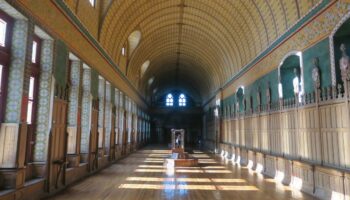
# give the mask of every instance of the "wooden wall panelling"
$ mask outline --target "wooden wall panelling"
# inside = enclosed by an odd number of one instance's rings
[[[345,196],[345,200],[350,200],[350,173],[346,173],[348,174],[345,174],[344,180]]]
[[[327,169],[321,167],[317,167],[315,171],[315,196],[325,199],[341,199],[342,195],[345,193],[344,189],[344,174],[341,172],[335,170]]]
[[[95,101],[93,101],[93,104],[91,112],[91,124],[90,143],[90,147],[89,166],[89,170],[96,170],[98,167],[98,113],[99,115],[98,108],[98,103],[95,99]]]
[[[268,147],[268,133],[269,135],[268,128],[268,115],[264,114],[265,115],[260,115],[260,131],[261,139],[260,150],[264,152],[267,152],[269,148]]]
[[[271,177],[275,177],[276,171],[276,158],[274,156],[266,155],[265,160],[265,167],[264,174]]]
[[[112,112],[111,123],[111,129],[110,146],[110,151],[109,156],[110,154],[110,160],[115,160],[116,157],[115,152],[116,154],[115,148],[116,150],[115,146],[116,147],[115,141],[117,140],[115,140],[116,134],[115,127],[115,123],[116,119],[115,121],[116,115],[115,117],[115,113],[114,111]],[[111,110],[115,110],[116,109],[113,109]]]
[[[67,132],[66,134],[67,101],[59,98],[55,97],[53,105],[53,109],[52,124],[50,142],[50,150],[49,152],[50,156],[48,168],[49,177],[48,178],[48,190],[55,189],[65,184],[65,179],[64,181],[65,174],[65,170],[64,165],[66,164]]]
[[[322,124],[321,128],[322,136],[323,156],[324,156],[323,160],[326,165],[332,165],[338,167],[346,167],[346,162],[345,158],[344,153],[350,147],[344,146],[344,140],[349,139],[347,138],[348,134],[348,126],[349,122],[345,121],[347,113],[346,112],[345,105],[340,103],[341,104],[337,104],[325,105],[320,107],[321,119]]]
[[[314,184],[313,167],[309,165],[294,161],[293,164],[293,175],[291,183],[295,188],[300,189],[308,193],[312,194],[314,190]]]

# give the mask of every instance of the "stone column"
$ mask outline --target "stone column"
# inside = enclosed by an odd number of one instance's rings
[[[119,139],[118,141],[119,135],[119,90],[117,89],[115,89],[115,101],[114,103],[116,107],[115,125],[115,135],[116,133],[115,140],[115,144],[119,144]]]
[[[141,126],[142,135],[142,139],[143,143],[145,143],[146,137],[145,128],[146,124],[145,126],[145,120],[143,115],[142,122],[142,126],[141,124],[142,128]]]
[[[126,121],[125,114],[125,99],[123,94],[120,90],[119,99],[119,108],[120,112],[119,114],[120,118],[119,129],[119,140],[121,147],[122,154],[123,153],[125,153],[126,146],[125,142],[126,136],[126,126],[125,119]]]
[[[110,83],[106,82],[105,89],[105,150],[106,154],[109,154],[111,139],[110,140],[111,134],[111,116],[112,112],[111,99],[111,88]]]
[[[138,127],[137,129],[138,119],[136,109],[136,105],[137,104],[133,103],[133,124],[134,140],[134,148],[136,149],[138,141]]]
[[[37,117],[36,137],[36,141],[34,151],[34,161],[36,162],[45,163],[47,159],[48,151],[48,143],[51,125],[50,126],[51,113],[52,115],[51,105],[53,100],[52,91],[52,79],[53,57],[53,40],[45,40],[42,42],[41,57],[41,70],[39,88],[38,108]]]
[[[123,143],[123,139],[124,125],[123,127],[124,122],[122,121],[126,120],[124,118],[124,112],[123,108],[120,107],[119,110],[119,144],[122,145]]]
[[[132,123],[131,125],[132,121],[131,107],[131,103],[129,98],[128,97],[126,102],[127,118],[127,130],[128,138],[127,136],[128,140],[127,141],[129,145],[132,141],[131,142]]]
[[[68,115],[68,124],[67,128],[68,136],[68,142],[67,153],[70,154],[77,154],[77,128],[78,108],[79,94],[80,72],[80,68],[81,62],[78,60],[72,60],[71,63],[70,80],[71,86],[69,94]]]
[[[90,133],[91,123],[91,109],[92,105],[91,98],[91,70],[89,67],[84,65],[83,68],[83,76],[82,87],[83,91],[82,104],[82,116],[81,114],[82,122],[82,126],[81,141],[80,148],[81,158],[83,162],[87,162],[87,156],[89,152]]]
[[[98,146],[99,148],[103,148],[104,130],[104,115],[105,97],[105,80],[101,77],[99,77],[99,107],[98,124],[98,133],[99,131]]]
[[[137,123],[138,131],[137,129],[138,133],[138,144],[139,144],[143,143],[141,141],[141,135],[142,137],[141,132],[141,119],[140,115],[136,116],[138,117]]]

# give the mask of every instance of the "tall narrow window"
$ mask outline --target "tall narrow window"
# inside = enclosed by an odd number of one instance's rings
[[[10,63],[11,51],[11,37],[12,33],[13,19],[8,15],[0,10],[0,122],[3,122],[5,112],[6,96],[7,88],[8,80],[7,82],[8,72],[8,68]]]
[[[40,53],[41,39],[35,35],[33,37],[31,63],[29,67],[30,74],[29,81],[28,99],[27,106],[27,110],[26,121],[28,125],[27,132],[27,142],[26,159],[26,163],[32,162],[35,142],[36,139],[35,134],[36,122],[36,118],[38,99],[39,82],[40,72]]]
[[[27,116],[27,124],[32,124],[33,118],[32,120],[33,116],[33,112],[34,98],[35,79],[32,75],[30,78],[29,89],[28,101]]]
[[[4,20],[0,18],[0,45],[3,47],[5,47],[6,37],[7,24],[5,20],[4,22]]]
[[[90,3],[92,7],[94,7],[96,2],[96,0],[89,0]]]
[[[37,45],[38,45],[36,41],[33,41],[32,48],[32,58],[31,59],[32,63],[36,63],[37,59]]]
[[[0,65],[0,95],[2,92],[1,88],[2,84],[2,79],[3,69],[3,65]]]
[[[125,56],[126,54],[125,46],[124,48],[123,46],[121,50],[122,56]]]
[[[30,66],[30,77],[29,84],[27,114],[27,120],[26,120],[28,124],[34,124],[35,122],[36,114],[37,96],[38,88],[38,84],[40,73],[40,62],[39,64],[40,47],[41,41],[39,37],[35,36],[33,38],[32,49],[32,53],[31,60],[32,64]]]
[[[184,94],[180,94],[179,99],[179,106],[182,107],[186,106],[186,98]]]
[[[3,95],[3,88],[2,90],[3,86],[2,88],[3,82],[3,76],[4,66],[2,65],[0,65],[0,97],[4,96]]]
[[[168,94],[166,98],[166,106],[169,106],[167,107],[172,106],[173,106],[174,101],[173,96],[172,94]]]

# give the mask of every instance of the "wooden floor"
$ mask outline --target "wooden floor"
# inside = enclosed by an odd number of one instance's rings
[[[61,193],[51,198],[57,200],[100,200],[104,199],[115,200],[147,200],[164,199],[168,200],[172,199],[177,200],[181,199],[196,200],[222,200],[226,199],[235,200],[241,200],[245,199],[252,200],[313,199],[315,198],[275,182],[274,179],[265,178],[249,169],[235,165],[230,162],[224,161],[220,158],[214,158],[210,155],[199,151],[195,151],[191,154],[199,158],[199,167],[179,167],[174,170],[168,170],[163,166],[164,158],[169,157],[169,151],[163,148],[154,146],[140,150],[97,174],[86,179],[67,189]]]

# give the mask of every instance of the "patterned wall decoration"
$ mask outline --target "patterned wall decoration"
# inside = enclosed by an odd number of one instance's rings
[[[122,91],[119,91],[119,117],[120,115],[119,120],[119,144],[122,144],[123,142],[123,134],[125,129],[124,128],[124,119],[125,121],[124,112],[124,95]]]
[[[98,34],[99,21],[100,7],[104,4],[102,0],[96,1],[95,2],[95,6],[91,6],[90,2],[86,0],[82,1],[63,0],[67,5],[79,18],[92,35],[97,38]]]
[[[110,147],[110,143],[111,125],[111,116],[112,112],[111,103],[111,87],[110,83],[106,83],[106,88],[105,107],[105,132],[106,130],[105,137],[105,147],[108,148]]]
[[[80,79],[80,68],[81,62],[78,60],[73,60],[71,61],[70,80],[71,86],[69,96],[68,115],[68,126],[76,127],[77,123],[78,109],[79,87]]]
[[[119,90],[117,89],[115,89],[115,93],[114,104],[116,108],[115,119],[115,133],[116,135],[115,140],[115,144],[119,144],[118,135],[119,137],[119,119],[120,115],[119,110],[120,109],[119,106]]]
[[[336,77],[336,71],[335,67],[336,67],[335,63],[334,46],[334,40],[333,38],[337,31],[344,23],[344,22],[350,18],[350,12],[349,12],[344,15],[338,17],[341,17],[341,19],[336,25],[333,29],[330,35],[329,36],[329,47],[330,53],[331,69],[332,81],[332,85],[335,86],[337,82]]]
[[[99,107],[98,124],[98,130],[99,134],[98,143],[98,147],[101,148],[105,145],[103,143],[105,131],[104,127],[105,107],[105,80],[101,77],[99,77],[99,88],[98,92],[99,98]]]
[[[90,119],[91,113],[91,72],[90,68],[84,68],[83,71],[83,79],[82,86],[83,90],[82,107],[82,124],[81,145],[81,153],[88,153],[89,149],[90,130],[91,124],[91,117]]]
[[[99,128],[103,128],[104,126],[104,112],[105,96],[105,80],[102,78],[100,78],[99,81],[99,91],[98,89],[99,97],[99,109],[98,126]]]
[[[26,46],[27,42],[28,22],[24,20],[16,20],[14,23],[12,40],[11,55],[12,53],[11,59],[10,70],[9,68],[8,90],[6,108],[5,122],[10,123],[20,123],[20,115],[22,99],[23,84],[26,58]]]
[[[37,116],[36,141],[34,152],[34,161],[42,162],[46,161],[47,157],[48,145],[50,121],[49,122],[50,116],[50,102],[52,101],[51,96],[51,90],[53,55],[53,40],[45,40],[42,42],[41,57],[41,70],[39,88],[38,115]]]

